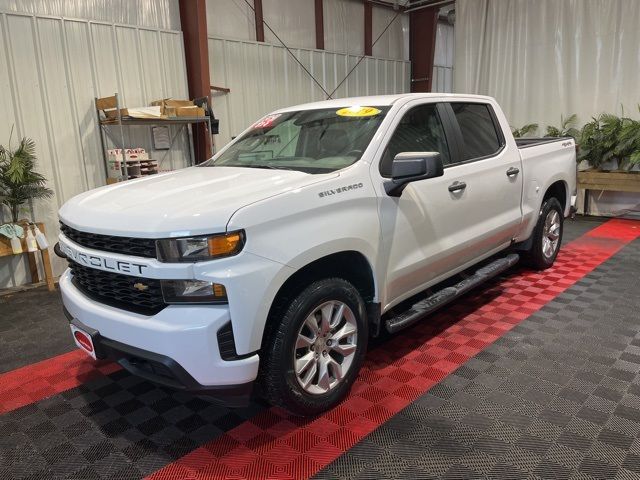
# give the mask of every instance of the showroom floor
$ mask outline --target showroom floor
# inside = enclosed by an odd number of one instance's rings
[[[359,478],[640,478],[640,221],[583,219],[566,222],[564,245],[555,267],[540,274],[520,268],[466,296],[463,300],[406,331],[372,344],[361,374],[349,398],[336,409],[314,419],[299,419],[260,403],[234,412],[214,405],[207,400],[160,388],[132,376],[110,363],[94,364],[73,346],[57,295],[39,289],[0,297],[0,478],[156,478]]]

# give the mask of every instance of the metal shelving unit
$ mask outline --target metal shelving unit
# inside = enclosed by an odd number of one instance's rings
[[[95,98],[95,105],[99,128],[103,159],[107,176],[109,171],[106,139],[111,140],[115,147],[123,150],[122,172],[122,179],[129,179],[125,150],[132,147],[127,147],[125,141],[124,128],[130,126],[180,126],[171,137],[169,149],[165,151],[159,163],[163,161],[166,155],[171,149],[177,137],[182,131],[186,131],[189,137],[189,166],[195,165],[191,130],[187,127],[190,125],[203,123],[207,125],[209,135],[212,136],[211,120],[208,115],[201,117],[176,117],[143,119],[139,118],[123,117],[122,112],[123,108],[120,104],[118,95],[116,92],[113,97],[101,98]],[[113,118],[102,118],[100,112],[106,109],[115,109],[117,115]],[[116,133],[112,127],[117,128]],[[213,138],[210,142],[213,146]]]

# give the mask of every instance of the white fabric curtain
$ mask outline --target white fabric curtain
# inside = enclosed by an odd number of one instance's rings
[[[577,113],[580,126],[592,116],[605,111],[620,115],[623,107],[625,115],[637,118],[640,99],[640,0],[457,0],[456,6],[454,88],[456,92],[484,94],[494,96],[502,106],[512,126],[517,127],[530,122],[539,123],[543,134],[543,127],[549,124],[558,125],[561,115]]]

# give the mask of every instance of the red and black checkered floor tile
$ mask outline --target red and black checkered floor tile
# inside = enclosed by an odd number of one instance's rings
[[[345,403],[318,418],[303,420],[257,402],[242,410],[221,409],[204,399],[155,387],[109,364],[93,364],[57,341],[68,328],[56,300],[51,300],[41,322],[32,322],[29,292],[0,300],[0,348],[9,345],[15,352],[0,379],[0,478],[149,478],[160,479],[249,478],[477,478],[640,478],[640,295],[640,222],[613,220],[602,224],[584,221],[568,222],[564,247],[556,267],[541,274],[519,269],[473,292],[454,305],[403,332],[372,345],[360,378]],[[22,355],[12,342],[35,335],[43,339]],[[27,316],[30,321],[21,326],[19,319]]]

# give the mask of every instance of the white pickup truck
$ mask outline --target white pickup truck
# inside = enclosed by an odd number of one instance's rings
[[[96,358],[113,358],[129,371],[157,383],[222,399],[229,405],[245,404],[252,392],[299,415],[312,415],[336,405],[347,393],[358,374],[370,337],[407,327],[491,277],[509,268],[522,256],[536,269],[551,267],[561,245],[564,218],[569,215],[576,186],[575,142],[568,138],[515,140],[496,100],[479,95],[405,94],[331,100],[278,110],[253,124],[210,160],[195,167],[91,190],[70,200],[60,209],[61,234],[55,251],[70,262],[60,281],[65,310],[77,345]]]

